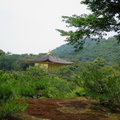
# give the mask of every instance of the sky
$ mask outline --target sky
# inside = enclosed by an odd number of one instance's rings
[[[6,52],[10,52],[14,54],[19,54],[30,53],[37,54],[41,53],[45,53],[58,47],[63,44],[65,44],[65,38],[59,35],[61,34],[55,30],[58,29],[66,29],[65,24],[62,20],[61,16],[70,16],[74,14],[81,15],[79,14],[88,13],[90,12],[87,10],[85,5],[81,5],[79,0],[0,0],[0,49],[1,49]]]

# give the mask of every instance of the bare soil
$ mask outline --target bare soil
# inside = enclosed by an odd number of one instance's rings
[[[50,99],[30,99],[29,101],[29,105],[25,112],[18,114],[17,113],[17,118],[11,119],[14,120],[120,120],[120,113],[115,114],[111,113],[110,112],[108,108],[100,107],[100,109],[94,104],[89,100],[85,98],[68,98],[58,99],[54,99],[48,98]]]

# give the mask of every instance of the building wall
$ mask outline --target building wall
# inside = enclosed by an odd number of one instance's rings
[[[60,67],[64,65],[62,64],[58,64],[52,63],[54,64],[49,64],[48,67],[48,72],[54,71],[54,70],[59,68]]]
[[[36,63],[35,62],[35,66],[39,66],[43,69],[47,71],[48,69],[48,64]]]
[[[64,65],[65,64],[61,64],[51,63],[35,63],[35,66],[39,66],[45,70],[49,72],[54,71],[54,70],[59,68],[60,67]]]

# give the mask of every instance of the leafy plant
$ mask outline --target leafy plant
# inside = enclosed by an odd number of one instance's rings
[[[109,66],[104,66],[106,67],[100,66],[99,62],[98,64],[91,64],[93,65],[88,67],[87,71],[83,72],[82,78],[84,81],[84,87],[87,92],[88,95],[94,98],[99,100],[101,102],[99,103],[115,104],[120,102],[120,72]]]
[[[16,101],[19,99],[19,93],[17,96],[16,93],[14,90],[15,90],[14,87],[15,89],[15,84],[10,83],[13,81],[16,81],[13,76],[13,75],[10,74],[6,72],[0,71],[0,119],[9,118],[9,116],[13,115],[13,114],[24,110],[27,106],[28,105],[24,102],[22,102],[20,103]]]

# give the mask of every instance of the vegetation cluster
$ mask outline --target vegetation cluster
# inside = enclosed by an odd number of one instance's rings
[[[75,49],[73,45],[67,44],[61,46],[53,50],[52,49],[52,54],[54,54],[54,55],[64,59],[69,59],[71,60],[78,59],[78,60],[86,62],[87,61],[93,61],[97,58],[99,57],[104,59],[106,60],[108,64],[112,64],[119,61],[120,59],[120,47],[118,43],[117,45],[117,40],[113,37],[106,39],[102,39],[100,43],[96,43],[98,42],[91,39],[87,39],[87,41],[84,45],[82,50],[75,52]],[[29,63],[26,61],[27,59],[40,56],[45,55],[44,53],[39,53],[38,55],[32,54],[24,54],[18,55],[20,54],[15,54],[5,53],[5,52],[1,50],[0,53],[0,69],[3,70],[12,71],[10,70],[21,71],[26,70],[29,66],[33,66],[33,64]]]
[[[74,46],[69,44],[65,44],[57,48],[52,51],[54,55],[60,57],[60,58],[69,59],[78,59],[82,61],[92,61],[99,57],[104,59],[106,60],[108,64],[112,64],[120,60],[120,46],[117,42],[117,40],[113,37],[106,39],[101,39],[101,42],[98,43],[97,41],[90,39],[86,39],[86,43],[84,44],[83,49],[79,51],[75,51],[75,50]]]
[[[35,67],[31,66],[25,70],[19,71],[10,71],[0,70],[0,119],[6,119],[8,118],[15,113],[22,111],[27,108],[27,100],[30,98],[56,98],[77,97],[82,96],[94,99],[96,99],[101,105],[105,105],[112,108],[110,109],[113,110],[119,110],[120,102],[120,64],[118,63],[111,66],[106,65],[105,60],[98,58],[97,59],[91,62],[86,62],[76,61],[73,65],[65,66],[62,67],[57,70],[50,73],[49,73],[45,71],[39,67]],[[22,100],[25,102],[20,102]],[[118,107],[113,107],[113,106],[117,106]]]
[[[119,45],[116,44],[115,39],[116,38],[120,42],[120,0],[82,0],[81,3],[87,5],[88,10],[91,10],[91,14],[87,15],[87,14],[68,16],[63,16],[63,20],[67,25],[68,28],[75,28],[74,32],[73,30],[66,31],[58,29],[62,36],[66,36],[66,41],[74,46],[71,51],[71,48],[67,50],[65,45],[62,49],[65,47],[64,51],[68,51],[65,55],[62,51],[62,58],[65,58],[66,54],[70,58],[75,57],[83,61],[88,61],[86,62],[82,62],[78,60],[74,60],[75,63],[73,65],[67,66],[62,67],[54,72],[48,73],[38,67],[27,67],[31,64],[26,63],[23,59],[34,57],[34,55],[29,55],[27,54],[19,56],[20,55],[12,55],[9,53],[6,54],[4,51],[0,50],[0,119],[3,120],[7,119],[15,113],[25,110],[27,106],[27,102],[26,101],[30,98],[57,98],[74,97],[83,96],[94,99],[100,104],[109,107],[113,111],[120,111],[120,61],[119,63],[120,58]],[[111,38],[109,40],[101,39],[106,33],[112,31],[116,32],[115,38]],[[94,44],[96,39],[92,40],[87,38],[97,38],[97,42],[101,41],[100,45]],[[79,50],[82,49],[79,54],[75,53],[74,50]],[[108,64],[109,61],[113,64]],[[56,52],[57,50],[53,51]]]

